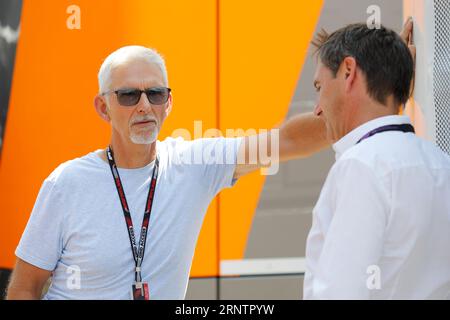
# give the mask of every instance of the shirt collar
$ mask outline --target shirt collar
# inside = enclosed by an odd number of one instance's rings
[[[382,126],[394,124],[410,124],[410,120],[408,116],[390,115],[392,116],[386,116],[374,119],[365,123],[354,129],[339,140],[333,144],[333,148],[336,154],[336,161],[340,158],[344,152],[356,144],[358,140],[362,137],[367,133],[372,130]]]

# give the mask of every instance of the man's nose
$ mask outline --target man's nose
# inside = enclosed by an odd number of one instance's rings
[[[145,92],[142,92],[141,95],[140,99],[137,106],[138,110],[138,112],[147,113],[152,109],[152,105],[148,99],[148,98]]]

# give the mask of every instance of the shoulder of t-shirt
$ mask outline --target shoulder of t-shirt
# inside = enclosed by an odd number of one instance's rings
[[[159,148],[165,148],[165,151],[169,153],[182,153],[186,151],[191,148],[196,148],[204,146],[207,144],[213,144],[219,142],[224,142],[230,139],[236,139],[236,141],[241,141],[239,140],[243,138],[229,138],[223,137],[203,138],[199,138],[191,140],[186,140],[182,137],[167,137],[162,141],[158,142],[160,143]]]
[[[180,148],[187,148],[191,146],[193,142],[193,140],[186,140],[182,137],[168,137],[163,140],[158,142],[160,143],[159,147],[164,147],[168,151],[178,150]]]
[[[89,161],[93,161],[91,158],[91,153],[83,156],[66,161],[57,166],[49,175],[45,180],[47,182],[55,185],[60,184],[68,177],[72,177],[80,167],[83,164]]]

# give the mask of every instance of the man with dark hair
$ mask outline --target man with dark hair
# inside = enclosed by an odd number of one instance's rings
[[[398,115],[401,107],[410,96],[414,65],[413,56],[402,38],[388,28],[371,29],[364,24],[353,24],[338,30],[331,34],[320,33],[313,43],[317,46],[318,62],[314,83],[319,95],[315,113],[325,121],[328,136],[336,153],[336,162],[331,169],[313,212],[313,225],[307,241],[304,295],[305,299],[444,299],[450,296],[450,158],[434,145],[417,137],[408,117]],[[412,20],[405,24],[403,39],[409,40],[412,30]]]

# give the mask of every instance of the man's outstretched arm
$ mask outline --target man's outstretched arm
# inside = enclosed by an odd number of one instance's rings
[[[245,137],[238,153],[238,162],[234,174],[235,179],[261,168],[269,167],[276,163],[293,159],[307,157],[329,146],[331,142],[326,140],[326,130],[324,121],[311,112],[294,116],[289,119],[279,128],[258,135]]]

